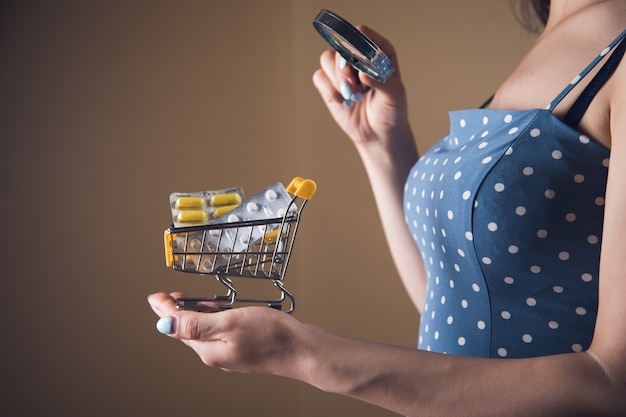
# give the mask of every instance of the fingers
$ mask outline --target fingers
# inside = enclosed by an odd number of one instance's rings
[[[396,51],[392,44],[380,34],[368,27],[362,25],[356,27],[382,49],[394,65],[396,69],[385,83],[378,82],[364,73],[359,72],[349,64],[334,50],[328,50],[321,53],[320,62],[321,68],[314,74],[313,81],[324,101],[329,105],[340,103],[347,107],[351,107],[362,100],[365,93],[370,89],[378,90],[389,98],[388,102],[392,102],[402,94],[403,88],[399,75]]]

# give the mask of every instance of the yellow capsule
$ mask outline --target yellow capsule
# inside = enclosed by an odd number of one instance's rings
[[[200,197],[179,197],[176,199],[175,206],[176,209],[201,209],[205,206],[205,202],[204,198]]]
[[[238,203],[233,205],[229,205],[217,207],[214,212],[214,216],[216,219],[221,217],[234,209],[238,207]]]
[[[241,196],[236,193],[227,193],[223,194],[218,194],[213,196],[210,201],[210,205],[214,207],[221,206],[228,206],[237,205],[241,204]]]
[[[264,241],[266,245],[269,245],[277,242],[279,230],[277,229],[276,229],[269,232],[265,233],[264,237]],[[286,235],[285,231],[282,231],[280,239],[284,239]]]
[[[206,222],[208,217],[206,212],[201,210],[190,210],[188,211],[181,211],[177,216],[177,221],[180,223],[193,223],[197,224]]]

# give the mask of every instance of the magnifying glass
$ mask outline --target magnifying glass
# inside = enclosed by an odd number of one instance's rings
[[[329,44],[349,63],[358,70],[365,73],[372,78],[380,82],[384,83],[394,70],[393,64],[384,52],[370,39],[348,22],[336,14],[324,8],[317,16],[313,22],[315,28],[324,39]]]

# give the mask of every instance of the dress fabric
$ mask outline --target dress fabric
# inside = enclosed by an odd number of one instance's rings
[[[625,30],[544,109],[514,111],[482,108],[450,112],[450,131],[434,147],[421,157],[409,174],[404,191],[405,219],[423,258],[427,276],[427,293],[420,324],[418,348],[437,352],[480,357],[513,358],[539,356],[585,350],[592,341],[598,303],[598,275],[603,223],[604,201],[610,153],[607,148],[555,117],[552,111],[573,88],[617,46],[624,47]]]

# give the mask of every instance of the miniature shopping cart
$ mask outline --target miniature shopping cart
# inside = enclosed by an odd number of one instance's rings
[[[232,308],[240,304],[261,304],[281,310],[286,302],[288,314],[295,310],[295,297],[287,290],[283,282],[292,252],[303,208],[316,191],[316,183],[296,176],[286,188],[278,182],[250,199],[242,202],[233,210],[208,224],[182,227],[173,226],[164,231],[166,266],[182,272],[212,275],[226,287],[226,294],[207,298],[180,298],[176,300],[177,308],[204,312],[219,311]],[[269,280],[279,291],[275,298],[239,298],[233,279],[239,277]]]

